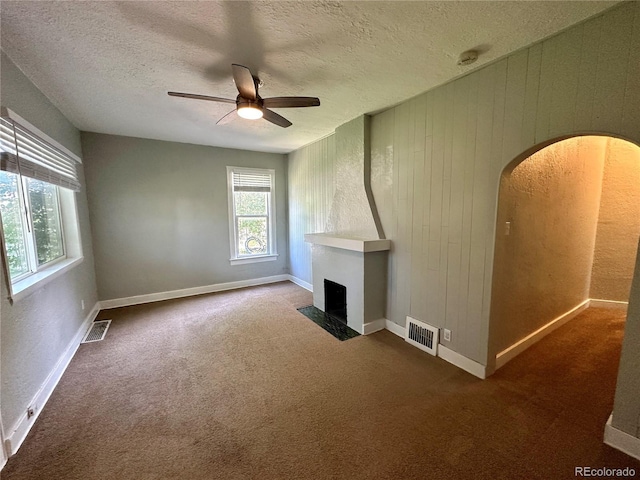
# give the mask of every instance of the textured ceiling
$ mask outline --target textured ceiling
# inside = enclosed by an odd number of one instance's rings
[[[0,1],[2,49],[50,100],[81,130],[252,150],[288,152],[333,131],[337,126],[364,113],[372,113],[398,103],[598,13],[616,3],[595,1],[443,2],[297,2],[82,1]],[[233,98],[237,94],[231,75],[231,63],[245,64],[264,81],[262,97],[293,95],[320,97],[321,107],[276,110],[294,123],[287,130],[263,121],[236,119],[224,126],[214,125],[233,105],[170,97],[169,90]],[[473,66],[460,67],[455,64],[459,53],[474,47],[483,53]]]

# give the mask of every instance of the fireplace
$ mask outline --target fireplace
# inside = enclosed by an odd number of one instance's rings
[[[347,324],[347,291],[346,287],[330,280],[324,279],[325,307],[325,312],[330,315]]]
[[[313,306],[335,318],[340,317],[340,321],[358,333],[365,334],[384,328],[384,319],[386,303],[387,255],[391,241],[383,239],[364,239],[339,237],[334,234],[318,233],[305,235],[305,240],[312,244]]]
[[[311,243],[313,299],[313,306],[333,317],[341,317],[348,327],[364,335],[384,328],[387,290],[387,264],[391,241],[385,238],[371,187],[371,152],[370,117],[363,115],[337,128],[335,132],[335,189],[323,232],[304,234],[305,241]],[[334,290],[336,283],[343,287],[341,291]],[[348,304],[348,320],[346,309]]]

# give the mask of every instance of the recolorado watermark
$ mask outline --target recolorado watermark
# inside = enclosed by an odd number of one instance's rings
[[[612,478],[621,477],[619,478],[628,477],[636,477],[636,470],[630,467],[622,468],[617,468],[603,467],[597,468],[581,466],[576,466],[574,472],[576,477]]]

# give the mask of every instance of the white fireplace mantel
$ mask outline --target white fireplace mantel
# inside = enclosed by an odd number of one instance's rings
[[[305,242],[313,244],[320,245],[365,253],[369,252],[386,251],[391,249],[391,241],[386,239],[370,239],[351,237],[343,237],[339,236],[334,233],[312,233],[304,235]]]
[[[386,295],[388,252],[391,246],[391,241],[386,239],[366,238],[330,232],[305,234],[305,241],[312,244],[312,265],[313,305],[321,311],[325,311],[325,284],[327,279],[346,288],[347,325],[361,334],[370,333],[379,329],[379,325],[384,324],[386,305]]]

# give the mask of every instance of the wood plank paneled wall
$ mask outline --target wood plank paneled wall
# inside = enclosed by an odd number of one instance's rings
[[[335,135],[331,135],[289,154],[288,159],[289,239],[289,264],[292,275],[308,283],[312,283],[311,260],[311,245],[304,242],[304,233],[324,232],[328,218],[336,185],[335,170]]]
[[[404,326],[406,315],[452,330],[451,349],[482,364],[487,364],[489,353],[489,326],[497,199],[501,171],[512,161],[525,159],[524,153],[558,138],[587,133],[607,133],[640,142],[640,2],[624,5],[445,85],[372,117],[372,187],[385,232],[394,243],[390,257],[387,319]]]
[[[386,236],[394,242],[389,258],[387,318],[404,327],[407,314],[453,332],[449,348],[486,366],[496,354],[489,349],[491,291],[498,191],[501,173],[511,162],[518,162],[555,139],[589,133],[606,133],[640,143],[640,2],[629,2],[532,46],[374,116],[371,125],[372,159],[372,188]],[[328,138],[290,154],[289,181],[291,266],[293,275],[310,282],[310,256],[301,234],[320,229],[328,213],[333,171]]]

